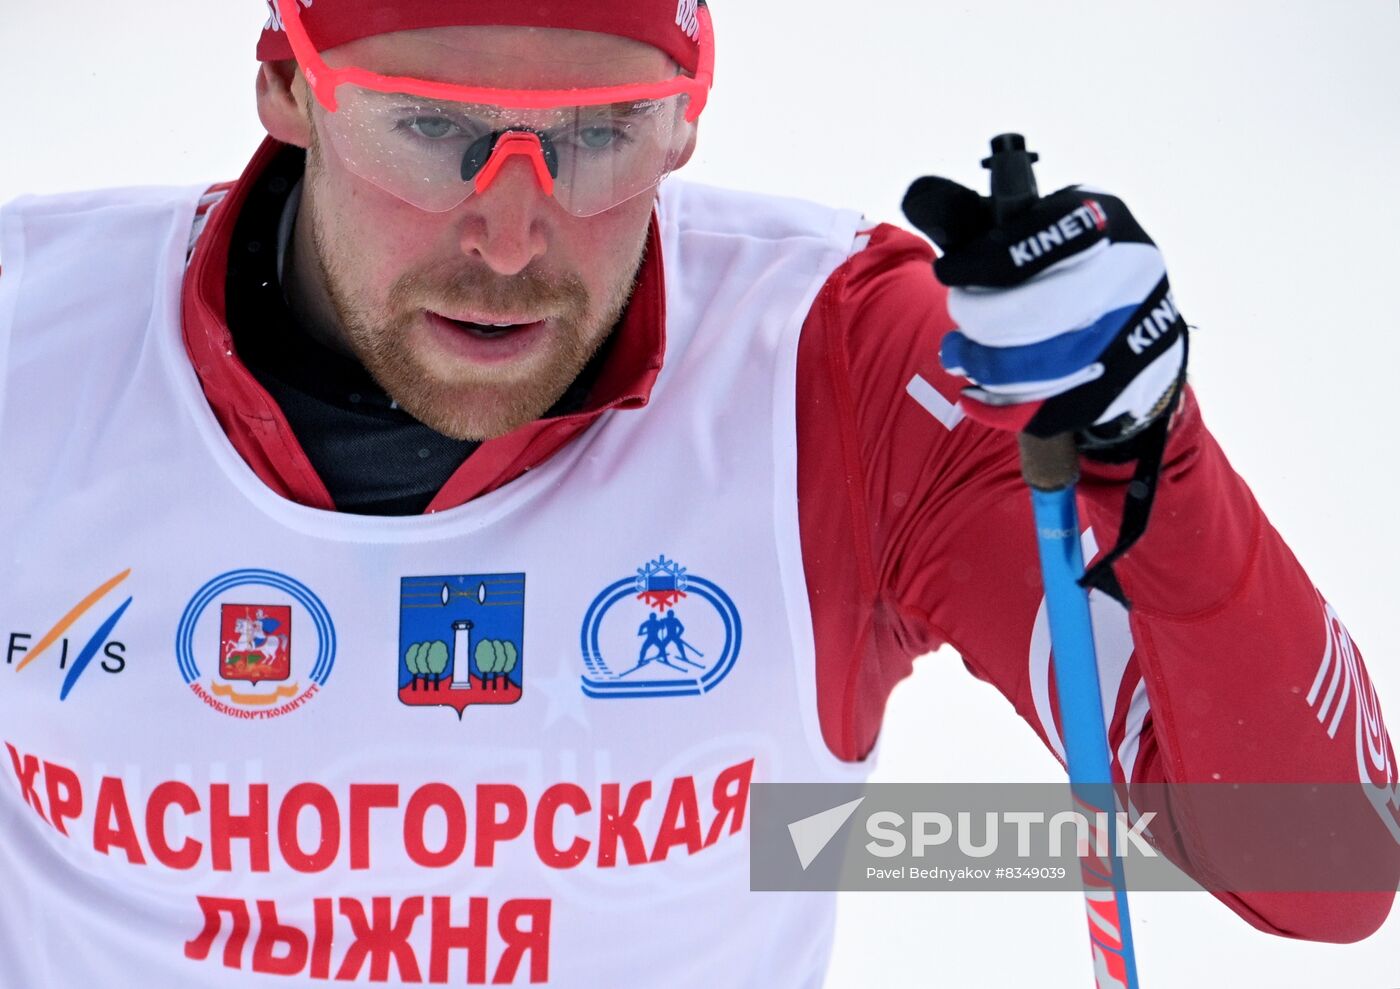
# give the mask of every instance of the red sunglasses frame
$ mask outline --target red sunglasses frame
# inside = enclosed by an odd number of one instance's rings
[[[463,86],[407,77],[385,75],[354,67],[333,68],[324,61],[301,21],[299,0],[276,0],[283,26],[297,62],[317,99],[329,113],[337,110],[336,88],[346,84],[386,94],[402,93],[451,102],[489,104],[516,109],[549,109],[568,106],[589,106],[662,99],[681,94],[689,96],[685,120],[695,122],[705,107],[713,81],[715,59],[713,29],[707,4],[699,3],[700,47],[699,63],[694,77],[683,75],[662,82],[561,90],[518,90]]]

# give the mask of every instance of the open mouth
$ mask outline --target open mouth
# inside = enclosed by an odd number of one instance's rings
[[[444,322],[455,328],[482,339],[494,339],[503,337],[533,324],[515,323],[484,323],[459,320],[437,314],[433,314]]]
[[[427,324],[439,345],[459,358],[478,363],[498,363],[512,361],[537,348],[547,339],[547,319],[530,322],[455,319],[432,311],[424,311]]]

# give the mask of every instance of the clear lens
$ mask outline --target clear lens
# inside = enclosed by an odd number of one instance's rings
[[[332,114],[317,109],[319,123],[334,149],[351,171],[382,189],[428,212],[448,212],[475,192],[475,177],[485,163],[480,156],[491,147],[493,135],[525,130],[539,136],[554,178],[554,195],[565,210],[580,217],[599,214],[653,188],[674,167],[684,149],[690,126],[684,119],[687,96],[629,103],[539,110],[516,110],[494,105],[444,102],[406,94],[388,94],[346,85],[337,90],[338,109]]]

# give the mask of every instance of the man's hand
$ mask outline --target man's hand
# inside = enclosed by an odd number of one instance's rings
[[[989,425],[1043,437],[1075,432],[1083,449],[1112,446],[1136,434],[1168,410],[1184,377],[1186,326],[1173,300],[1161,254],[1119,199],[1081,186],[1071,186],[1045,198],[999,227],[990,200],[945,178],[925,177],[914,183],[903,202],[906,216],[945,253],[934,265],[938,278],[949,287],[949,311],[960,330],[944,338],[940,360],[949,372],[970,379],[962,402],[970,416]]]

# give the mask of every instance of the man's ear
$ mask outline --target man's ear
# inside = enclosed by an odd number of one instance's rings
[[[256,84],[258,114],[269,135],[278,141],[303,148],[309,147],[311,141],[310,122],[306,102],[308,91],[293,60],[262,63]]]
[[[689,138],[675,165],[673,170],[678,170],[688,163],[693,155],[697,145],[698,139],[698,130],[699,122],[698,120],[693,123],[686,124],[690,129]]]

